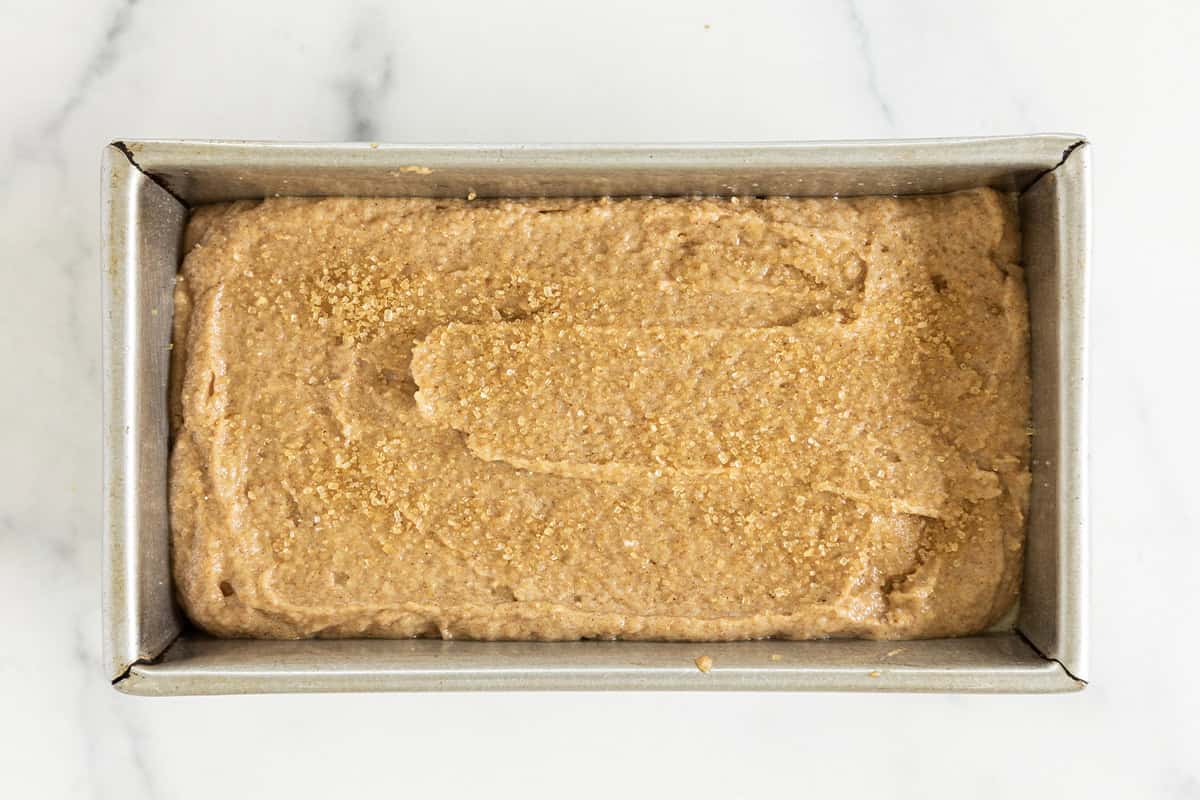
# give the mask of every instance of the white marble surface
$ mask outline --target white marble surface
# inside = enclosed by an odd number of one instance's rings
[[[1034,791],[1093,797],[1200,797],[1197,570],[1200,566],[1200,497],[1196,490],[1197,316],[1196,159],[1199,7],[1195,2],[832,3],[814,4],[697,2],[513,3],[346,3],[2,0],[0,20],[0,255],[5,283],[0,308],[0,622],[0,794],[9,797],[196,797],[478,791],[487,796],[640,794],[710,796],[803,794],[1010,797]],[[445,141],[765,140],[1016,133],[1077,130],[1096,142],[1092,440],[1094,577],[1092,686],[1080,695],[1046,697],[557,694],[553,695],[296,696],[146,700],[121,696],[108,687],[99,656],[100,419],[99,378],[99,160],[102,144],[115,137],[217,137],[320,140]]]

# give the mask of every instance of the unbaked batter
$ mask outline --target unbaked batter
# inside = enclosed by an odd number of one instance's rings
[[[181,601],[194,622],[217,635],[262,637],[365,636],[507,639],[627,638],[711,640],[840,636],[899,638],[967,634],[986,628],[1012,605],[1019,579],[1028,482],[1028,319],[1013,199],[989,190],[923,198],[542,200],[280,199],[196,209],[177,290],[171,495],[174,569]]]

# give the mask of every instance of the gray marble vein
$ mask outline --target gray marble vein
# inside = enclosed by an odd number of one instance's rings
[[[119,47],[127,32],[134,12],[141,0],[123,0],[111,14],[99,40],[83,68],[61,102],[41,127],[40,133],[44,137],[55,137],[66,122],[87,96],[96,83],[111,71],[119,55]]]
[[[139,796],[148,800],[155,800],[163,796],[158,786],[158,781],[150,759],[145,751],[146,745],[143,732],[137,727],[136,721],[128,714],[122,714],[117,717],[120,723],[121,731],[128,740],[129,756],[135,779],[141,790]]]
[[[380,107],[385,101],[393,83],[394,56],[384,28],[379,25],[377,14],[367,13],[360,16],[353,26],[349,42],[347,63],[354,65],[351,74],[339,83],[339,88],[348,119],[346,128],[348,141],[372,141],[380,136],[379,127]]]
[[[107,23],[98,37],[91,42],[71,42],[74,47],[87,47],[91,54],[66,90],[48,93],[42,120],[31,125],[16,124],[0,126],[0,131],[10,134],[8,151],[0,164],[0,191],[7,190],[20,163],[38,159],[49,163],[61,179],[67,168],[64,162],[61,138],[62,129],[93,89],[113,68],[120,54],[120,45],[125,38],[135,9],[142,0],[120,0],[119,4],[107,18]],[[81,26],[83,31],[89,31],[89,26]]]
[[[140,722],[140,717],[128,699],[106,690],[106,694],[99,695],[91,681],[86,681],[80,686],[78,704],[86,763],[84,773],[92,797],[101,798],[120,798],[137,797],[152,800],[164,797],[152,762],[145,751],[148,743]],[[72,658],[76,662],[79,676],[86,675],[94,670],[99,657],[93,645],[95,632],[82,625],[83,614],[75,626]],[[116,784],[109,763],[115,757],[120,758],[129,766]]]
[[[849,18],[852,33],[856,41],[866,77],[867,85],[870,93],[885,120],[890,127],[894,127],[895,123],[893,112],[890,105],[880,89],[876,62],[872,49],[871,39],[865,22],[856,0],[846,0],[846,8]]]
[[[104,738],[95,721],[95,698],[87,682],[82,682],[77,691],[77,702],[84,761],[81,780],[86,783],[91,797],[101,797],[100,788],[105,776],[104,764],[99,751]],[[80,673],[92,668],[95,663],[95,654],[89,646],[91,638],[83,628],[81,621],[77,621],[73,627],[73,640],[72,659]]]

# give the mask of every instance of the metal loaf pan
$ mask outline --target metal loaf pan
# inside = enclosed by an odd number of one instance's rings
[[[1086,288],[1089,247],[1089,146],[1079,135],[1038,135],[1002,138],[716,145],[438,146],[171,141],[114,142],[104,150],[104,605],[105,670],[117,689],[134,694],[165,695],[267,692],[524,689],[818,690],[982,692],[1058,692],[1082,689],[1087,669],[1086,376]],[[278,195],[435,196],[762,195],[847,195],[940,193],[983,185],[1019,193],[1032,321],[1033,419],[1033,490],[1021,608],[1012,627],[971,638],[896,643],[848,640],[703,644],[624,642],[524,643],[362,640],[281,642],[213,639],[191,629],[174,604],[169,560],[167,383],[173,285],[189,206],[210,202]],[[702,673],[693,662],[700,654],[713,657],[712,672]]]

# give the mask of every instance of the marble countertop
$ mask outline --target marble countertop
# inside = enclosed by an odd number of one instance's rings
[[[1135,5],[1021,0],[1002,4],[849,2],[822,4],[615,1],[585,4],[205,2],[6,2],[0,11],[0,224],[6,296],[0,305],[4,390],[0,395],[0,772],[7,796],[191,798],[454,792],[585,797],[648,791],[662,796],[829,795],[1005,797],[1047,792],[1094,797],[1200,797],[1200,688],[1192,677],[1200,646],[1192,624],[1199,616],[1200,496],[1195,487],[1199,267],[1193,241],[1200,162],[1189,150],[1198,133],[1200,5],[1182,0]],[[1079,131],[1094,141],[1095,243],[1092,307],[1093,685],[1077,695],[1036,697],[630,694],[280,696],[149,700],[121,696],[106,685],[99,654],[100,429],[99,168],[101,145],[113,138],[169,137],[436,142],[790,140]]]

